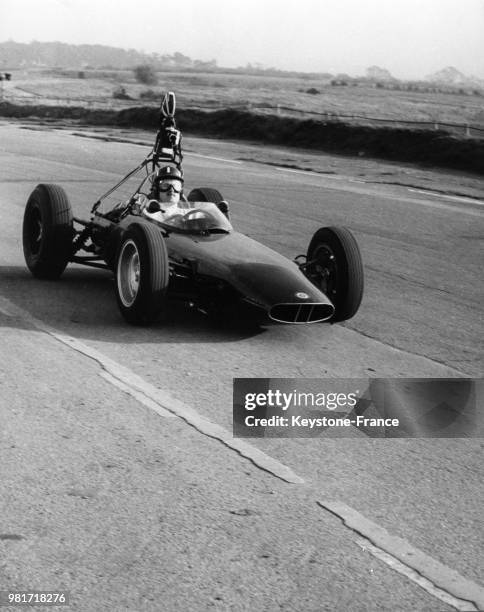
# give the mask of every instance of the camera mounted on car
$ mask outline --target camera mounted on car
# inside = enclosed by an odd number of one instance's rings
[[[176,100],[174,92],[167,92],[163,98],[160,110],[160,127],[157,134],[153,151],[153,171],[160,161],[169,161],[175,164],[180,169],[183,157],[181,147],[181,132],[176,127],[175,115],[176,105]]]

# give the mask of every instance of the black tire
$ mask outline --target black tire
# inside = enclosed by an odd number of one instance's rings
[[[146,222],[136,222],[131,224],[123,234],[119,243],[116,257],[115,278],[116,295],[119,308],[125,320],[134,325],[147,325],[153,322],[167,310],[167,290],[169,282],[169,262],[166,244],[159,228]]]
[[[229,206],[222,195],[218,190],[210,188],[203,187],[194,189],[190,192],[187,199],[191,202],[208,202],[215,203],[220,211],[224,214],[230,222],[230,213]]]
[[[331,300],[335,307],[335,311],[331,321],[335,322],[348,320],[354,316],[358,310],[362,300],[364,284],[364,275],[361,254],[356,240],[350,230],[344,227],[327,227],[317,230],[310,242],[307,254],[308,265],[305,271],[307,277]]]
[[[187,199],[191,202],[211,202],[216,204],[225,199],[218,190],[210,188],[204,187],[200,187],[192,190],[189,194]]]
[[[58,279],[65,269],[72,254],[74,233],[72,209],[67,196],[62,187],[54,184],[39,184],[30,195],[25,208],[23,223],[23,248],[26,264],[34,277],[44,279]]]

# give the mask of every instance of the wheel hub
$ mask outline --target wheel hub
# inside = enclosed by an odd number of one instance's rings
[[[31,253],[34,255],[38,254],[40,250],[43,237],[43,225],[39,209],[35,209],[33,213],[32,218],[30,222],[28,233],[28,241]]]
[[[336,295],[337,277],[337,268],[335,256],[328,245],[320,245],[313,253],[314,266],[309,275],[325,295],[329,297]]]
[[[140,277],[141,273],[139,252],[135,244],[132,240],[128,240],[123,246],[118,260],[117,275],[117,281],[119,290],[119,294],[121,301],[125,307],[131,307],[136,299],[140,286]]]

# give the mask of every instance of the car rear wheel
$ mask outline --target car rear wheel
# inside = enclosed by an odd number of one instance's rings
[[[217,190],[212,188],[202,187],[191,190],[189,194],[187,199],[192,202],[208,202],[217,203],[224,200],[223,195]]]
[[[227,202],[219,191],[213,188],[201,187],[192,190],[189,194],[187,199],[191,202],[210,202],[215,203],[218,208],[228,219],[230,219],[229,206]]]
[[[30,195],[25,208],[23,223],[23,249],[26,263],[33,276],[44,279],[58,279],[65,269],[72,253],[72,243],[74,234],[72,209],[67,196],[62,187],[54,184],[39,184]]]
[[[334,314],[330,321],[335,322],[347,320],[353,317],[359,309],[363,295],[364,279],[362,259],[358,245],[352,233],[346,227],[328,227],[317,230],[310,242],[307,254],[307,266],[305,270],[306,275],[332,302],[335,308]]]
[[[136,325],[146,325],[153,322],[166,311],[167,303],[167,291],[169,280],[169,264],[166,244],[159,228],[148,223],[133,223],[127,229],[122,236],[118,249],[116,260],[116,294],[118,305],[123,316],[129,323]]]

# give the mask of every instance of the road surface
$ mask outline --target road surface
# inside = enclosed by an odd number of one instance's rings
[[[354,231],[363,252],[367,282],[363,304],[356,318],[342,325],[275,326],[255,332],[217,328],[196,312],[180,309],[164,324],[145,329],[127,327],[118,313],[110,274],[70,265],[60,282],[37,282],[25,269],[20,240],[23,209],[30,191],[40,182],[56,182],[66,189],[77,215],[86,216],[95,199],[150,152],[147,146],[82,138],[64,131],[20,129],[19,125],[0,124],[1,241],[0,306],[2,345],[2,486],[5,492],[0,541],[6,560],[0,571],[1,588],[69,588],[76,609],[155,609],[411,610],[478,609],[482,571],[482,440],[263,439],[239,449],[223,437],[232,427],[232,381],[233,377],[366,379],[370,377],[478,377],[482,371],[481,246],[483,201],[466,197],[438,198],[424,189],[362,183],[356,176],[328,175],[243,161],[221,145],[185,155],[187,185],[217,187],[230,202],[234,226],[289,257],[305,251],[311,234],[321,225],[346,225]],[[419,553],[431,583],[449,583],[450,570],[458,572],[457,588],[449,585],[447,593],[475,604],[463,604],[422,588],[408,573],[408,556],[401,575],[370,548],[386,549],[372,529],[383,528],[401,540],[387,544],[392,559],[404,556],[402,541]],[[347,509],[357,511],[357,529],[345,518]]]

